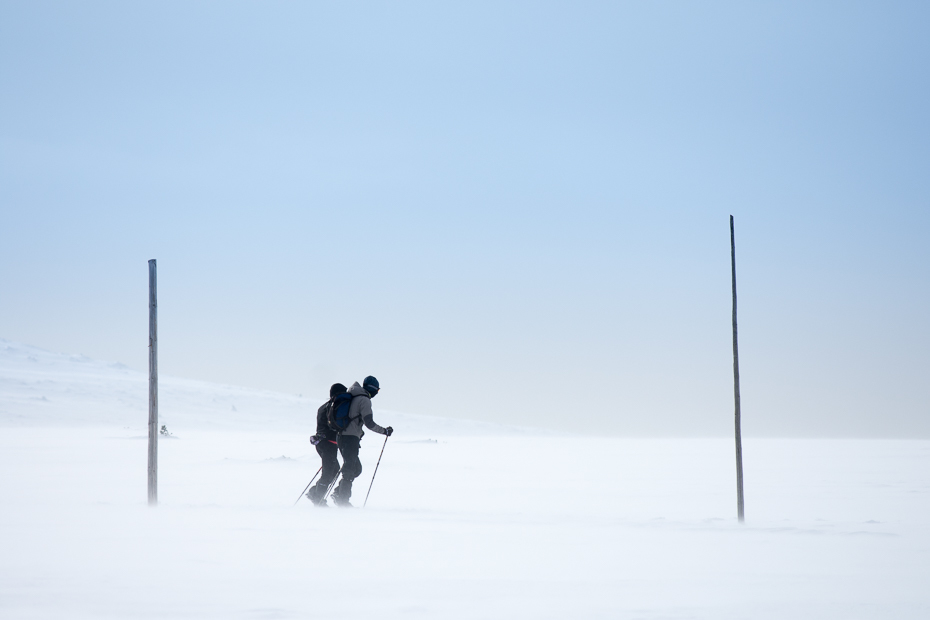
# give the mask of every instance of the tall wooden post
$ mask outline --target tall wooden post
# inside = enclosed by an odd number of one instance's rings
[[[742,462],[741,429],[740,392],[737,323],[737,296],[734,219],[731,214],[730,219],[732,290],[732,317],[734,388],[735,410],[735,437],[736,451],[737,485],[738,517],[740,523],[744,521],[743,471]]]
[[[152,259],[148,261],[149,269],[149,408],[148,429],[149,433],[148,450],[148,502],[151,507],[157,505],[157,460],[158,438],[158,383],[157,360],[157,301],[156,278],[156,260]]]

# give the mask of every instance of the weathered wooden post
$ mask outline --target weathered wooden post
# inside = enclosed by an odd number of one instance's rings
[[[744,506],[741,429],[740,392],[737,326],[737,296],[736,273],[734,219],[731,214],[730,219],[732,292],[732,321],[733,343],[734,390],[735,406],[735,436],[736,450],[737,484],[738,518],[740,522],[744,522]]]
[[[148,502],[151,507],[157,505],[157,460],[158,438],[158,383],[157,360],[157,303],[156,280],[156,260],[152,259],[148,261],[149,269],[149,409],[148,430],[149,434],[148,449]]]

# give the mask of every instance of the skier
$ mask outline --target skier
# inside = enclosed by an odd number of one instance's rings
[[[328,419],[329,408],[334,397],[340,394],[346,393],[347,389],[342,383],[336,383],[331,386],[330,393],[330,399],[319,408],[317,414],[317,428],[316,433],[311,439],[311,443],[315,445],[316,449],[322,460],[322,475],[318,482],[307,492],[307,496],[314,505],[321,507],[327,506],[324,495],[339,471],[337,440],[338,434],[329,426]]]
[[[338,436],[338,447],[343,459],[342,479],[333,494],[333,499],[337,506],[344,507],[351,507],[349,500],[351,496],[353,481],[362,473],[362,466],[358,456],[360,445],[360,441],[363,435],[362,424],[374,432],[388,436],[393,433],[392,427],[382,427],[374,422],[371,404],[371,399],[380,391],[379,381],[374,376],[367,376],[361,385],[356,381],[347,392],[353,396],[349,409],[349,420],[348,425]]]

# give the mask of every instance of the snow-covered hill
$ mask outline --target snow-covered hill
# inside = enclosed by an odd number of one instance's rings
[[[0,339],[0,426],[109,426],[145,430],[148,416],[148,378],[146,373],[133,370],[120,363],[95,360],[81,355],[66,355]],[[268,391],[216,384],[161,375],[159,379],[159,420],[173,432],[183,432],[188,429],[254,430],[299,432],[312,434],[316,410],[323,400]],[[400,433],[398,437],[537,433],[534,430],[475,421],[415,415],[379,409],[375,403],[376,420],[384,425],[392,425]]]

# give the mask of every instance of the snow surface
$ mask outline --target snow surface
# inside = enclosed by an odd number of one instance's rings
[[[747,523],[736,523],[732,441],[725,439],[566,438],[458,420],[437,420],[375,409],[376,420],[399,429],[388,442],[367,509],[315,509],[305,499],[292,506],[320,463],[307,440],[319,400],[162,377],[162,420],[175,436],[159,443],[160,506],[146,507],[145,375],[116,365],[0,342],[0,618],[794,618],[930,618],[930,442],[897,440],[745,439]],[[370,433],[361,444],[365,471],[356,484],[355,504],[362,504],[383,439]]]

